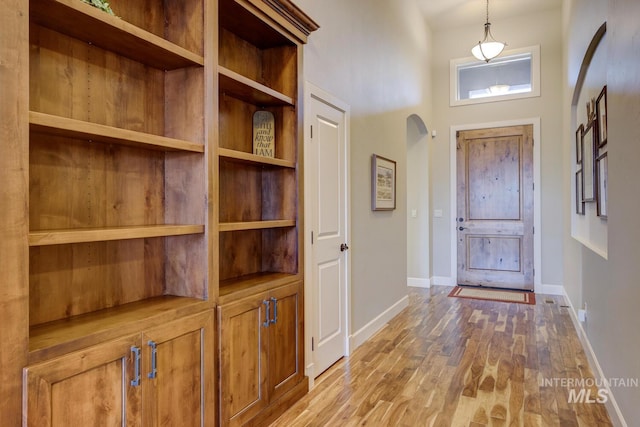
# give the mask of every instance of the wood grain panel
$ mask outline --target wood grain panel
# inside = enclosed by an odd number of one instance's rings
[[[261,230],[247,230],[249,231],[226,232],[220,234],[219,241],[220,245],[219,249],[220,259],[219,264],[221,281],[231,279],[262,272],[262,258],[263,242]]]
[[[255,106],[228,95],[223,92],[219,98],[219,141],[220,147],[248,153],[253,153],[252,138],[252,128],[251,126],[253,114],[258,108]]]
[[[281,46],[263,50],[262,54],[263,66],[263,76],[267,86],[272,88],[296,100],[298,94],[297,87],[298,82],[297,79],[297,46]]]
[[[469,188],[468,213],[469,220],[479,219],[514,220],[521,219],[521,178],[520,174],[521,154],[521,146],[520,139],[515,137],[469,140],[467,148],[468,164],[468,184]]]
[[[0,341],[2,345],[0,352],[0,397],[3,426],[17,426],[21,424],[22,404],[21,393],[23,389],[22,378],[22,369],[26,365],[28,344],[28,247],[24,239],[28,231],[28,156],[29,62],[28,50],[29,40],[28,21],[29,1],[9,1],[3,3],[4,13],[0,14],[0,56],[2,64],[0,74],[0,158],[0,204],[2,211],[0,219],[0,270],[3,274],[0,295]]]
[[[30,325],[35,325],[155,296],[164,294],[164,240],[160,238],[36,247],[30,249]]]
[[[25,374],[25,425],[32,427],[48,426],[55,427],[65,427],[71,425],[92,425],[117,426],[123,425],[123,409],[126,408],[128,421],[132,423],[142,417],[140,404],[141,392],[139,387],[130,387],[129,382],[133,377],[133,364],[131,356],[131,347],[139,344],[139,336],[124,338],[96,346],[40,364],[27,367]]]
[[[562,296],[539,297],[535,306],[511,303],[447,298],[450,288],[434,286],[429,289],[414,289],[409,292],[409,307],[389,322],[380,332],[317,378],[314,389],[273,423],[272,427],[292,427],[314,425],[362,425],[372,420],[381,426],[613,426],[603,403],[568,403],[568,390],[564,387],[550,387],[543,384],[543,379],[568,378],[595,381]]]
[[[157,135],[164,135],[164,72],[42,27],[33,24],[31,28],[30,73],[30,109],[34,111]]]
[[[472,235],[467,235],[468,254],[468,268],[474,270],[516,271],[521,271],[521,249],[522,245],[521,238],[517,237],[491,236],[476,237]]]
[[[258,221],[262,219],[262,168],[257,166],[243,164],[221,160],[219,174],[219,210],[220,208],[219,218],[220,222]]]
[[[260,411],[267,403],[267,341],[266,330],[262,325],[266,318],[264,301],[266,297],[262,295],[257,295],[242,300],[236,304],[218,308],[221,321],[220,335],[221,345],[220,365],[222,397],[221,410],[221,425],[241,425]]]
[[[294,227],[289,228],[277,229],[268,229],[263,231],[263,244],[262,271],[269,272],[283,272],[293,274],[298,273],[298,230]]]
[[[269,350],[270,354],[268,376],[270,399],[274,400],[289,390],[302,379],[303,374],[301,370],[302,363],[301,352],[301,320],[302,309],[301,288],[299,283],[272,291],[271,298],[271,315],[275,322],[269,325]],[[276,308],[274,313],[274,303]]]
[[[205,371],[214,365],[205,360],[211,358],[210,350],[213,339],[213,313],[209,311],[202,314],[185,318],[145,332],[143,336],[143,345],[148,354],[143,361],[142,369],[145,380],[144,385],[149,392],[146,400],[145,425],[178,425],[188,427],[201,426],[201,421],[206,407],[213,404],[212,400],[214,392],[211,388],[214,371]],[[156,343],[157,367],[156,378],[150,378],[148,374],[152,372],[151,360],[152,350],[150,342]],[[212,407],[207,415],[213,416]]]
[[[262,53],[260,49],[255,46],[223,28],[220,31],[218,59],[220,65],[259,83],[265,84],[262,75]]]
[[[30,150],[31,163],[30,176],[30,226],[32,230],[159,224],[164,223],[164,153],[127,147],[102,144],[88,144],[82,141],[42,135],[33,135]]]

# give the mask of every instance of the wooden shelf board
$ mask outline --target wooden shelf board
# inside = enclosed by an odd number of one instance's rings
[[[32,20],[41,25],[59,32],[95,45],[142,63],[161,69],[169,70],[191,66],[204,66],[204,58],[171,42],[78,0],[30,0],[30,15]]]
[[[294,100],[290,97],[241,75],[222,66],[218,66],[219,81],[220,91],[250,103],[265,106],[294,105]]]
[[[255,293],[269,290],[275,287],[301,280],[300,274],[294,274],[271,272],[258,273],[221,281],[219,288],[219,304],[225,304]]]
[[[204,145],[192,142],[160,136],[77,120],[43,113],[33,111],[29,112],[30,131],[64,137],[82,139],[99,142],[131,146],[164,151],[175,151],[204,152]]]
[[[33,363],[54,357],[95,344],[126,335],[137,333],[156,325],[163,324],[176,318],[201,311],[209,307],[210,303],[199,299],[173,296],[160,296],[69,318],[31,327],[29,343],[29,363]]]
[[[234,231],[253,230],[263,229],[278,228],[292,227],[296,225],[296,220],[268,220],[266,221],[255,221],[239,222],[219,223],[219,231],[222,232]]]
[[[93,228],[50,230],[40,230],[30,232],[28,238],[29,246],[39,246],[106,241],[173,236],[204,233],[204,225],[152,225],[150,226],[114,227],[104,228]]]
[[[268,165],[289,168],[296,168],[296,162],[275,158],[271,158],[235,150],[223,148],[219,148],[218,152],[220,157],[240,162],[261,165]]]

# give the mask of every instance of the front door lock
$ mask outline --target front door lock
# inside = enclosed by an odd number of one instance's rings
[[[349,249],[349,247],[346,243],[342,243],[340,246],[340,251],[343,252]]]

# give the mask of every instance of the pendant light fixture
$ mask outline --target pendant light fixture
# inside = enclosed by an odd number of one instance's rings
[[[482,60],[488,62],[499,55],[503,50],[507,43],[497,42],[492,35],[490,28],[491,24],[489,21],[489,0],[486,1],[486,22],[484,25],[484,39],[472,48],[472,53],[478,60]]]

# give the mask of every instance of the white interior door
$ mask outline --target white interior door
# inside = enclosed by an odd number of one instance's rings
[[[306,195],[310,208],[305,215],[311,226],[312,240],[310,256],[313,317],[312,337],[313,377],[317,376],[348,353],[347,299],[348,295],[348,207],[347,124],[348,116],[346,110],[335,106],[318,95],[319,90],[314,90],[308,100],[308,145],[306,146],[308,190]]]

